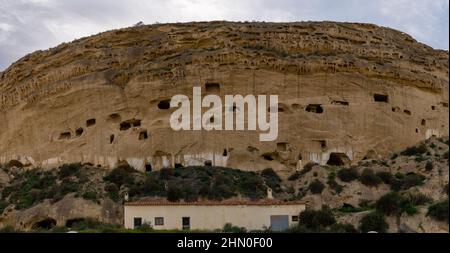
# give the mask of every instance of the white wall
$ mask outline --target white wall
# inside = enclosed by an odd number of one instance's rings
[[[154,229],[163,229],[165,230],[182,229],[182,217],[190,217],[190,230],[207,230],[222,229],[226,223],[230,223],[236,226],[247,228],[249,230],[260,230],[266,227],[270,227],[270,215],[289,215],[289,225],[291,226],[298,223],[292,221],[292,216],[298,216],[300,212],[305,211],[305,205],[298,204],[296,205],[269,205],[265,206],[247,205],[210,206],[190,205],[155,206],[125,206],[125,211],[124,215],[125,219],[125,228],[132,229],[134,225],[134,217],[141,217],[143,223],[150,222]],[[164,226],[154,226],[155,217],[164,217]]]

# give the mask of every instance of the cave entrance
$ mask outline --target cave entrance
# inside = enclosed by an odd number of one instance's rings
[[[69,132],[63,132],[62,134],[61,132],[59,139],[61,140],[66,139],[70,139],[71,137],[71,133]]]
[[[375,102],[384,103],[388,103],[389,99],[388,95],[379,94],[375,94],[373,95],[374,99]]]
[[[344,153],[331,153],[328,162],[327,160],[327,165],[338,166],[348,165],[351,161],[348,156]]]
[[[152,165],[150,163],[146,163],[145,166],[145,171],[148,172],[152,172]]]
[[[96,119],[94,118],[92,119],[90,119],[86,121],[86,126],[88,127],[92,126],[96,124]]]
[[[148,135],[147,130],[142,130],[139,134],[139,140],[143,140],[148,139]]]
[[[220,84],[218,83],[206,83],[205,86],[205,91],[209,93],[220,93]]]
[[[56,226],[56,220],[51,218],[47,218],[42,220],[41,220],[33,224],[32,227],[33,230],[49,230]]]
[[[170,109],[170,100],[163,100],[158,103],[158,108],[162,110],[165,110]]]
[[[79,128],[75,130],[77,131],[75,132],[77,137],[80,137],[83,133],[84,129],[83,131],[83,128]]]
[[[70,219],[66,221],[66,225],[64,225],[68,228],[73,228],[78,226],[82,224],[82,223],[86,223],[86,219],[82,218],[76,218],[74,219]]]
[[[324,111],[321,105],[319,104],[311,104],[306,107],[306,111],[308,112],[320,114],[324,112]]]

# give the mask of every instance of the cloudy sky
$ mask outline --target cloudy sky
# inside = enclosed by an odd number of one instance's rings
[[[98,33],[110,29],[128,27],[142,20],[145,24],[172,22],[223,20],[244,21],[306,21],[310,20],[319,21],[323,20],[365,22],[391,27],[408,33],[418,40],[436,48],[449,50],[449,0],[443,0],[320,0],[158,0],[15,0],[0,0],[0,71],[6,69],[10,64],[26,54],[39,49],[45,49],[82,37]]]

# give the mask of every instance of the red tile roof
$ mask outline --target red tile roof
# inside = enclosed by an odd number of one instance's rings
[[[245,205],[260,206],[283,205],[305,205],[306,203],[302,201],[286,201],[270,199],[259,200],[255,201],[249,200],[226,200],[222,201],[204,200],[189,202],[182,201],[176,202],[171,202],[165,199],[146,198],[139,200],[125,203],[125,206],[230,206]]]

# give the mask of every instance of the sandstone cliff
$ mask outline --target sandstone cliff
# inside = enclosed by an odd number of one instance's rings
[[[448,52],[433,49],[417,42],[406,34],[390,29],[367,24],[316,22],[288,23],[248,23],[210,22],[143,26],[110,31],[25,56],[0,74],[0,164],[15,160],[27,166],[55,167],[60,164],[74,162],[85,162],[112,168],[122,159],[141,171],[177,165],[199,165],[210,159],[214,165],[232,167],[244,170],[259,170],[270,167],[279,172],[290,173],[310,161],[325,164],[334,156],[338,163],[350,160],[355,162],[367,156],[383,156],[433,136],[448,135]],[[277,142],[258,142],[259,132],[226,131],[174,132],[169,125],[169,116],[173,110],[167,107],[167,100],[177,94],[191,94],[193,86],[201,86],[205,94],[279,94],[279,136]]]

